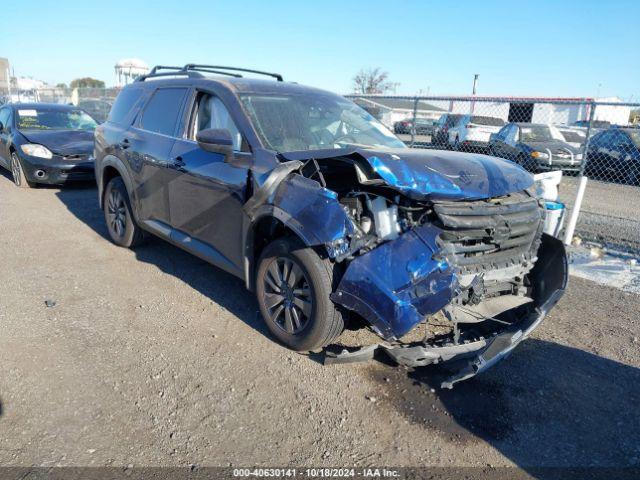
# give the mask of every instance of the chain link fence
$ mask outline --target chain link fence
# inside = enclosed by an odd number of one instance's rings
[[[71,104],[80,107],[91,115],[94,119],[100,123],[105,121],[112,105],[119,91],[117,88],[78,88],[48,87],[49,88],[28,89],[30,90],[7,89],[0,91],[0,104],[12,102],[13,103],[36,103],[40,102],[66,104]]]
[[[624,250],[640,252],[640,103],[625,103],[617,101],[597,101],[582,98],[568,99],[496,97],[430,97],[363,95],[346,95],[381,121],[409,146],[415,148],[446,149],[486,154],[514,161],[533,173],[559,170],[563,173],[560,189],[560,199],[567,207],[565,218],[569,218],[575,201],[581,176],[589,177],[575,233],[585,240]],[[52,88],[23,91],[0,91],[0,104],[8,102],[49,102],[75,105],[85,110],[99,122],[105,121],[119,90],[115,88]]]
[[[444,149],[479,153],[504,158],[519,164],[532,173],[563,171],[559,198],[567,207],[566,219],[570,217],[582,175],[589,177],[575,233],[581,238],[621,250],[640,252],[640,127],[638,115],[640,104],[578,98],[572,99],[485,97],[413,97],[366,95],[347,95],[355,102],[381,121],[409,146],[415,148]]]

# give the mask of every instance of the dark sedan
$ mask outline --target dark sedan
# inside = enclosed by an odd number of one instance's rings
[[[463,115],[461,114],[454,114],[446,113],[441,116],[434,126],[432,137],[432,144],[435,146],[443,146],[448,148],[449,144],[449,136],[448,132],[450,128],[452,128]]]
[[[435,121],[433,120],[421,118],[416,118],[415,125],[415,134],[420,135],[430,135],[433,133],[435,126]],[[413,119],[409,118],[402,120],[394,123],[394,133],[399,134],[410,134],[413,126]]]
[[[546,124],[524,123],[508,123],[498,133],[492,134],[489,144],[489,154],[514,161],[530,171],[551,170],[580,171],[583,159],[582,151],[564,140],[562,135],[556,128]]]
[[[632,185],[640,185],[640,130],[632,128],[618,128],[614,127],[593,136],[590,141],[587,153],[587,163],[585,169],[586,175],[611,181],[618,181]]]
[[[28,188],[38,183],[51,184],[61,184],[71,181],[90,180],[94,178],[93,149],[93,132],[96,126],[95,120],[85,112],[77,107],[70,105],[36,103],[32,104],[8,104],[0,107],[0,165],[12,171],[14,182],[19,187]]]

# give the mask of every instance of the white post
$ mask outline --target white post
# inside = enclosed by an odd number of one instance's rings
[[[567,228],[565,234],[564,241],[565,245],[570,245],[573,237],[579,214],[588,178],[585,176],[581,176],[579,185],[575,200]]]

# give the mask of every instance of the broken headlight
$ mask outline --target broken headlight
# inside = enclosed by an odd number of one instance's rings
[[[343,256],[349,251],[349,241],[345,238],[340,238],[326,244],[327,252],[331,258],[335,258]]]

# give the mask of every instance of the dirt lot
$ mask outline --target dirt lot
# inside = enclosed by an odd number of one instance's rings
[[[273,342],[257,317],[255,301],[238,280],[157,239],[133,252],[109,244],[93,187],[16,189],[6,175],[0,175],[0,326],[0,393],[1,411],[0,464],[5,465],[321,465],[468,466],[515,465],[526,470],[536,466],[605,466],[640,465],[640,297],[573,278],[566,296],[534,335],[514,352],[511,358],[484,374],[449,391],[432,390],[440,371],[430,368],[412,372],[378,363],[327,367],[306,356],[293,353]]]

